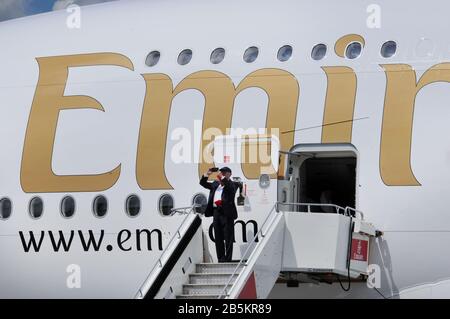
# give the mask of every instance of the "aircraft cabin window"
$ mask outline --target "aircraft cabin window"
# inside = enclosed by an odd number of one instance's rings
[[[159,62],[160,58],[161,55],[159,51],[153,51],[148,54],[148,55],[145,62],[147,66],[151,67],[156,65]]]
[[[106,197],[102,195],[98,195],[94,200],[93,205],[93,212],[95,216],[101,218],[105,216],[107,212],[108,208],[108,203]]]
[[[204,194],[200,193],[194,196],[192,202],[193,205],[199,205],[199,207],[196,207],[195,210],[197,213],[204,214],[207,204],[207,198]]]
[[[30,216],[34,219],[38,219],[42,216],[43,212],[43,203],[42,199],[38,197],[35,197],[30,200],[29,208],[29,212]]]
[[[263,189],[265,189],[269,187],[270,185],[270,176],[267,174],[261,174],[259,180],[259,186]]]
[[[321,60],[324,58],[325,58],[327,51],[327,46],[324,44],[318,44],[313,47],[311,54],[312,59],[317,60],[315,61]]]
[[[243,58],[245,62],[250,63],[254,62],[257,58],[259,54],[259,49],[256,47],[249,47],[245,52]]]
[[[216,48],[211,54],[210,60],[212,64],[218,64],[222,62],[224,60],[225,56],[225,49],[223,48]]]
[[[70,196],[67,196],[63,198],[61,202],[61,212],[62,216],[66,218],[70,218],[74,215],[75,211],[75,202],[74,198]]]
[[[187,64],[191,61],[193,53],[192,54],[192,50],[188,49],[184,49],[179,55],[177,60],[178,64],[182,65],[186,65]]]
[[[345,52],[345,56],[349,59],[354,59],[358,58],[361,54],[362,50],[362,46],[361,43],[357,42],[351,42],[347,47]]]
[[[171,211],[174,207],[174,201],[173,197],[169,194],[165,194],[161,196],[159,200],[159,211],[162,215],[167,216],[171,214]]]
[[[280,62],[284,62],[288,61],[291,57],[293,52],[293,48],[289,45],[284,45],[286,46],[281,47],[278,52],[277,57]]]
[[[135,217],[139,215],[141,208],[141,203],[140,198],[136,195],[131,195],[127,198],[126,203],[126,211],[127,215],[131,217]]]
[[[0,218],[1,220],[5,220],[9,218],[11,216],[12,210],[12,204],[10,199],[6,198],[2,198],[0,201]]]
[[[387,41],[382,45],[381,52],[382,57],[387,58],[389,58],[395,55],[397,48],[397,43],[394,41]]]

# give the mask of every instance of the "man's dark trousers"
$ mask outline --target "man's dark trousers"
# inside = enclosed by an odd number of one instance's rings
[[[233,249],[234,235],[234,221],[233,217],[226,216],[223,212],[221,208],[214,208],[213,219],[213,223],[215,244],[217,256],[219,262],[231,262],[232,260]]]

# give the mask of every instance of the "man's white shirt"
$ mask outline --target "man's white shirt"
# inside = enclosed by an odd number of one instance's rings
[[[225,188],[221,185],[219,185],[216,190],[214,195],[213,204],[214,207],[217,207],[217,205],[215,204],[217,200],[221,200],[222,198],[223,188]]]

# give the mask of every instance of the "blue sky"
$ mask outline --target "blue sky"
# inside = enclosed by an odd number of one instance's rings
[[[52,10],[54,3],[57,0],[31,0],[27,8],[27,13],[30,14],[39,13],[48,11]]]
[[[60,9],[71,3],[75,3],[79,5],[85,5],[97,3],[102,2],[111,1],[113,0],[0,0],[0,21],[11,19],[28,15],[51,11],[54,9]]]

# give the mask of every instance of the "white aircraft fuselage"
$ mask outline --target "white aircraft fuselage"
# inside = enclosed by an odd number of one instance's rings
[[[0,298],[133,298],[184,217],[162,215],[157,208],[161,195],[171,194],[176,208],[190,206],[194,195],[208,192],[199,185],[199,176],[212,166],[228,166],[244,181],[251,209],[239,207],[234,258],[239,258],[244,246],[277,199],[277,176],[272,174],[269,188],[259,186],[259,163],[248,166],[229,162],[226,152],[214,155],[215,163],[201,161],[197,156],[214,142],[212,137],[201,138],[206,130],[213,127],[230,136],[229,128],[278,130],[279,149],[287,151],[296,144],[351,143],[358,153],[356,207],[385,234],[371,245],[371,263],[380,266],[380,291],[387,297],[450,297],[450,256],[445,249],[450,240],[450,216],[445,199],[450,192],[450,142],[447,142],[450,92],[450,58],[446,1],[418,2],[381,0],[375,7],[368,1],[252,1],[142,1],[136,0],[82,7],[80,11],[59,11],[0,23],[1,52],[0,67],[0,138],[1,144],[0,196],[12,202],[11,216],[0,220]],[[277,283],[270,297],[377,298],[381,295],[359,282],[347,294],[337,284],[289,288]],[[141,210],[135,218],[125,213],[126,199],[134,193],[141,199]],[[109,206],[106,215],[98,218],[93,212],[93,200],[103,194]],[[77,205],[72,218],[61,215],[61,200],[70,195]],[[381,57],[380,50],[385,41],[396,41],[398,51],[390,58]],[[38,219],[30,215],[30,199],[41,198],[44,210]],[[345,57],[347,45],[356,42],[362,45],[361,55],[353,60]],[[322,60],[311,59],[311,50],[318,44],[325,44],[328,50]],[[286,45],[292,46],[292,57],[283,63],[277,59],[277,50]],[[257,47],[260,53],[252,64],[242,60],[246,48]],[[209,61],[212,50],[225,48],[225,59],[216,65]],[[176,63],[181,50],[191,49],[193,58],[186,66]],[[150,68],[145,62],[150,51],[160,51],[160,61]],[[62,233],[71,246],[54,248]],[[85,248],[90,234],[101,244]],[[212,219],[203,218],[204,232],[208,233]],[[188,153],[177,153],[181,144],[192,146]],[[38,251],[30,243],[31,234],[40,245]]]

